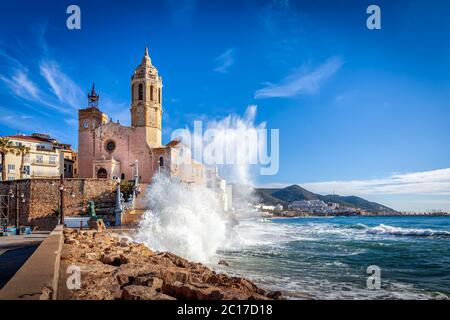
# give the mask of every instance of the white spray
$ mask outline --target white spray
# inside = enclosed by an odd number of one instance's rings
[[[169,251],[194,261],[209,262],[219,248],[229,246],[230,240],[230,234],[227,229],[227,222],[214,191],[204,186],[188,185],[170,180],[166,177],[157,175],[145,195],[149,210],[143,215],[136,238],[137,241],[144,243],[151,248],[158,251]],[[245,130],[252,130],[265,126],[265,123],[255,127],[254,122],[256,111],[256,106],[250,106],[243,118],[235,115],[231,115],[220,121],[215,121],[207,125],[207,128],[214,128],[220,131],[232,129]],[[223,177],[241,185],[252,185],[250,175],[250,165],[241,164],[220,166],[219,170]],[[241,205],[247,205],[252,195],[247,189],[243,188],[241,192]],[[219,134],[213,139],[240,139],[236,137]],[[209,145],[218,141],[207,141]]]

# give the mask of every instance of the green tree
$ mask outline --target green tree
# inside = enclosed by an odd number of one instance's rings
[[[14,148],[16,148],[16,154],[19,156],[21,156],[20,173],[20,179],[23,179],[24,167],[24,156],[30,153],[30,148],[24,145],[20,145]]]
[[[12,142],[7,138],[3,137],[0,137],[0,153],[1,157],[2,175],[2,181],[6,181],[6,155],[11,152],[14,152],[14,146]]]

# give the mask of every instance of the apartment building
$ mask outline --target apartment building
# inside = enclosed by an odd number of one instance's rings
[[[13,145],[17,147],[23,145],[29,148],[29,153],[22,155],[18,154],[14,149],[6,155],[5,160],[6,180],[12,180],[34,178],[42,178],[59,177],[63,172],[66,177],[74,177],[74,173],[76,158],[76,152],[71,149],[70,145],[60,143],[46,134],[35,134],[29,135],[13,135],[4,137],[11,141]]]

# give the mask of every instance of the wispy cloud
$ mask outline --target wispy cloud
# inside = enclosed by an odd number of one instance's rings
[[[69,119],[64,120],[65,123],[71,127],[76,128],[77,128],[78,124],[78,120],[73,118]]]
[[[228,72],[230,67],[234,64],[235,60],[234,55],[235,57],[235,51],[233,48],[229,48],[231,49],[228,49],[223,53],[219,56],[215,58],[215,62],[217,66],[214,69],[215,72],[223,73],[227,73]]]
[[[119,101],[116,99],[114,99],[107,94],[104,94],[103,97],[102,108],[106,114],[113,116],[112,121],[118,121],[124,125],[130,125],[130,117],[129,104],[124,101]]]
[[[255,96],[256,99],[282,97],[291,97],[303,94],[311,94],[317,92],[324,82],[336,73],[340,69],[343,64],[343,60],[337,57],[333,57],[311,72],[305,72],[303,69],[295,72],[289,75],[277,84],[267,83],[265,87],[256,91]]]
[[[0,80],[4,82],[15,95],[28,100],[34,100],[38,98],[40,94],[37,86],[28,76],[25,70],[16,69],[15,73],[9,78],[3,75],[0,75]]]
[[[73,112],[73,108],[79,108],[81,104],[83,93],[79,86],[65,73],[57,62],[47,57],[42,59],[41,63],[37,66],[27,66],[21,62],[19,57],[12,54],[16,50],[13,48],[7,48],[4,44],[0,43],[0,62],[2,66],[0,73],[0,81],[9,89],[9,93],[13,98],[17,98],[31,103],[35,105],[54,110],[63,113]],[[39,69],[39,73],[29,71],[36,70],[36,67]],[[50,85],[46,87],[45,83]]]
[[[7,127],[21,133],[32,133],[36,132],[47,133],[56,138],[62,141],[74,143],[74,139],[73,130],[67,130],[66,126],[62,128],[49,124],[48,118],[44,117],[35,116],[35,114],[31,114],[26,112],[19,112],[13,111],[9,108],[4,107],[0,105],[0,125]]]
[[[340,195],[423,195],[446,196],[450,196],[450,167],[444,169],[440,169],[428,171],[399,174],[395,174],[382,178],[377,178],[362,180],[338,181],[332,181],[309,183],[300,183],[300,185],[314,192],[325,194],[330,194],[334,192]],[[263,185],[266,187],[284,187],[288,185],[279,183]]]
[[[7,126],[7,127],[15,129],[21,131],[27,131],[31,129],[34,124],[32,120],[33,116],[28,114],[20,113],[11,113],[7,108],[1,107],[0,108],[1,115],[0,118],[0,124]]]
[[[264,27],[271,33],[277,33],[280,29],[284,31],[286,30],[286,26],[292,25],[294,20],[297,18],[294,10],[291,9],[290,5],[289,0],[271,0],[266,6],[262,8],[262,12],[260,13],[260,17]]]
[[[40,72],[47,82],[51,88],[54,94],[59,101],[73,108],[78,109],[82,104],[83,92],[79,86],[67,75],[61,71],[61,67],[54,61],[48,60],[44,60],[40,65]]]
[[[165,2],[168,6],[171,13],[172,20],[174,24],[179,25],[184,25],[192,21],[195,11],[198,0],[169,0]]]
[[[339,193],[368,195],[373,194],[417,194],[440,195],[450,195],[450,168],[445,169],[441,169],[429,171],[400,174],[395,174],[385,178],[364,180],[346,181],[336,181],[304,184],[314,190],[320,190],[328,192],[340,190]]]

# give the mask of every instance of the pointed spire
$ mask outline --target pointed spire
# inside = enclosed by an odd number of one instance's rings
[[[145,53],[141,63],[142,65],[151,66],[151,59],[149,55],[148,48],[147,44],[145,48]]]
[[[92,86],[91,92],[88,94],[88,98],[89,106],[94,107],[98,107],[98,102],[100,97],[99,96],[96,92],[95,89],[95,81]]]

